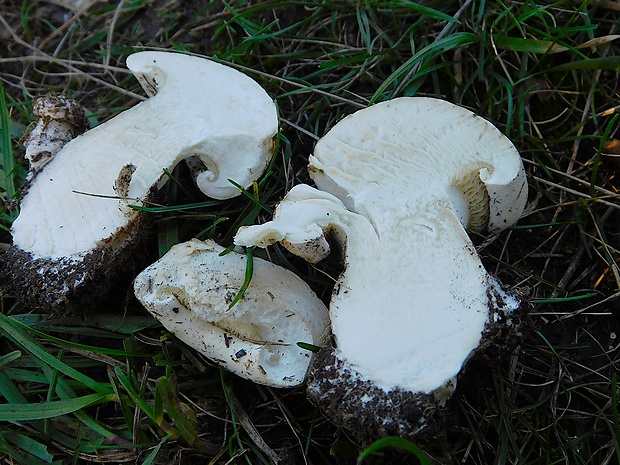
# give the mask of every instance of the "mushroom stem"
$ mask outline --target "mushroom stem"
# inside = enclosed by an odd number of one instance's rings
[[[336,350],[345,354],[348,362],[378,386],[388,391],[395,388],[428,393],[442,386],[457,374],[467,357],[477,346],[489,316],[489,279],[471,241],[446,200],[443,207],[418,205],[415,215],[408,214],[408,210],[397,208],[387,213],[371,209],[367,213],[376,219],[374,228],[365,216],[348,211],[338,199],[308,186],[300,185],[294,187],[278,206],[273,221],[240,230],[235,239],[236,244],[265,246],[280,240],[289,250],[312,262],[324,257],[324,251],[307,247],[328,232],[342,240],[349,260],[332,297],[330,312]],[[368,270],[391,270],[389,286],[380,284],[380,277]],[[404,230],[414,240],[403,241]],[[369,344],[382,349],[368,351]]]

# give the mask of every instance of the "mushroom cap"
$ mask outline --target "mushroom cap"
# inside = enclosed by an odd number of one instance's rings
[[[162,110],[166,113],[153,116],[169,123],[172,118],[181,133],[195,143],[184,148],[183,159],[191,156],[198,157],[209,171],[198,181],[198,186],[207,196],[218,199],[226,199],[240,195],[240,190],[229,182],[230,178],[244,188],[249,187],[264,171],[273,153],[278,126],[277,110],[272,99],[257,82],[246,75],[232,68],[203,58],[167,52],[146,51],[133,54],[127,58],[127,65],[149,95],[160,94],[174,107]]]
[[[241,376],[262,384],[277,387],[289,387],[303,383],[312,353],[297,346],[298,342],[322,346],[328,331],[329,320],[326,307],[301,279],[288,270],[261,259],[254,257],[252,279],[242,298],[230,309],[231,303],[243,285],[246,271],[246,256],[233,252],[222,255],[225,249],[212,241],[194,240],[174,246],[158,261],[139,274],[134,283],[135,294],[147,309],[173,334],[218,364]]]
[[[477,211],[486,212],[488,220],[485,229],[495,234],[517,222],[527,201],[527,185],[521,157],[511,141],[488,121],[466,109],[442,100],[422,97],[403,97],[377,104],[345,117],[317,142],[314,153],[309,160],[309,172],[319,189],[333,194],[342,200],[348,208],[376,221],[375,227],[380,230],[379,220],[386,205],[391,205],[393,209],[416,209],[419,204],[433,204],[433,199],[446,198],[450,200],[452,209],[465,226],[480,219],[471,217]]]
[[[172,169],[180,160],[192,156],[199,156],[210,170],[200,188],[211,197],[223,199],[240,194],[239,189],[230,183],[229,178],[246,188],[261,175],[271,157],[278,126],[275,104],[263,89],[249,77],[229,67],[201,58],[170,52],[140,52],[128,57],[127,64],[152,97],[67,143],[45,167],[33,182],[21,204],[21,212],[12,229],[15,246],[38,257],[60,258],[70,256],[76,258],[99,247],[117,248],[131,235],[140,213],[128,207],[130,203],[139,205],[164,178],[164,169]]]

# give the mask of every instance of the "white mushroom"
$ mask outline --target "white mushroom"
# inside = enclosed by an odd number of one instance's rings
[[[25,157],[29,160],[30,169],[29,178],[35,176],[56,154],[66,143],[85,131],[88,126],[84,109],[75,101],[62,94],[50,93],[37,98],[33,105],[33,114],[37,119],[37,123],[29,134],[26,143]]]
[[[296,344],[322,345],[328,330],[329,319],[326,307],[308,286],[292,272],[259,258],[253,258],[253,277],[240,300],[231,306],[245,281],[246,271],[246,256],[233,252],[221,256],[225,249],[211,241],[192,240],[175,246],[158,261],[139,274],[135,281],[135,295],[151,313],[170,331],[180,339],[230,371],[259,383],[275,387],[288,387],[300,384],[304,381],[312,353],[307,349]]]
[[[11,271],[1,272],[7,292],[21,294],[32,300],[34,293],[43,297],[43,303],[52,304],[66,300],[64,296],[80,286],[113,255],[131,243],[142,215],[129,204],[142,204],[165,179],[163,169],[172,169],[179,161],[192,156],[200,158],[210,170],[202,179],[201,188],[210,197],[223,200],[241,193],[229,180],[247,188],[262,174],[272,154],[278,121],[275,105],[265,91],[249,77],[229,67],[204,59],[177,53],[157,52],[140,52],[127,57],[127,65],[152,97],[67,143],[35,179],[21,203],[21,211],[12,228],[14,247],[1,259],[31,270],[19,276],[13,276]]]
[[[329,308],[335,345],[323,349],[310,373],[308,395],[337,421],[367,438],[383,435],[412,435],[426,427],[428,416],[450,396],[466,361],[483,345],[491,327],[520,306],[516,298],[501,291],[499,284],[485,270],[465,229],[466,225],[496,233],[518,221],[526,202],[527,188],[522,161],[513,144],[487,121],[460,107],[432,98],[400,98],[361,110],[338,123],[317,144],[308,169],[320,191],[305,185],[293,187],[278,207],[272,222],[239,230],[235,240],[236,244],[265,246],[280,240],[288,249],[310,261],[317,261],[329,254],[329,235],[342,243],[345,251],[345,268],[335,287]]]

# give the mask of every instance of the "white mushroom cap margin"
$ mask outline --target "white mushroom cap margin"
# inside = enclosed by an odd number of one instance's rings
[[[467,110],[444,101],[427,98],[400,98],[361,110],[338,123],[317,144],[308,168],[320,191],[306,186],[294,186],[279,206],[272,222],[240,230],[235,239],[236,244],[265,246],[277,241],[312,262],[322,259],[330,250],[323,234],[335,231],[345,247],[345,268],[335,288],[330,306],[335,358],[341,362],[321,367],[322,373],[314,373],[309,389],[319,403],[330,403],[337,384],[347,384],[348,399],[359,402],[358,411],[372,405],[373,395],[368,389],[368,382],[382,392],[402,391],[434,395],[443,399],[452,392],[457,374],[481,342],[486,325],[497,317],[498,305],[507,313],[519,306],[515,298],[501,292],[496,281],[487,274],[465,229],[465,225],[497,232],[515,223],[523,212],[528,190],[521,158],[512,143],[491,124]],[[366,394],[351,394],[355,383],[365,386]],[[404,425],[402,418],[382,419],[387,423]],[[403,434],[397,426],[390,434]]]
[[[253,277],[242,298],[230,309],[230,305],[244,283],[246,268],[246,256],[233,252],[221,256],[225,249],[212,241],[193,240],[176,245],[159,260],[139,274],[134,283],[136,297],[174,335],[218,364],[239,375],[259,383],[275,387],[291,387],[304,382],[312,354],[309,350],[297,346],[298,341],[313,345],[322,345],[328,332],[329,321],[327,309],[305,282],[288,270],[258,258],[253,258]]]

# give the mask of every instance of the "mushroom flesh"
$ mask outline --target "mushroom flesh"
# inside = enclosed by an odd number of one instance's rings
[[[327,309],[306,283],[290,271],[259,258],[253,258],[252,278],[241,299],[234,302],[245,281],[247,260],[243,254],[233,252],[222,254],[225,249],[212,241],[193,240],[173,246],[162,258],[139,274],[134,283],[135,294],[142,303],[171,333],[221,366],[241,376],[272,387],[289,387],[304,383],[312,352],[296,344],[301,342],[312,345],[322,345],[328,332],[329,319]]]
[[[335,286],[329,308],[334,342],[322,348],[309,372],[308,395],[336,422],[349,428],[366,440],[389,435],[413,436],[425,429],[452,393],[467,361],[483,348],[499,323],[511,324],[513,313],[519,306],[518,298],[502,290],[497,280],[487,273],[465,228],[496,233],[514,224],[522,213],[527,197],[527,183],[521,159],[513,144],[489,122],[467,110],[447,102],[431,98],[405,97],[374,105],[344,118],[319,140],[309,162],[309,172],[319,190],[302,184],[292,188],[277,208],[272,222],[240,229],[234,241],[237,245],[265,247],[279,240],[292,252],[314,263],[324,258],[330,251],[330,238],[340,243],[344,252],[344,269]]]
[[[238,195],[241,191],[228,180],[246,188],[261,175],[271,157],[278,128],[277,112],[273,101],[256,81],[231,68],[205,59],[178,53],[146,51],[127,57],[127,65],[149,95],[148,99],[66,143],[33,180],[20,204],[20,213],[12,227],[13,245],[0,259],[0,282],[6,293],[15,295],[36,306],[57,306],[79,301],[78,294],[87,297],[98,293],[97,287],[124,265],[118,261],[131,262],[128,251],[136,245],[143,217],[132,205],[143,205],[166,180],[164,169],[170,170],[180,161],[189,157],[198,157],[210,170],[201,177],[200,189],[212,198],[225,199]]]

